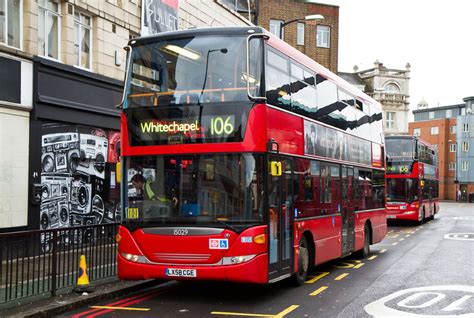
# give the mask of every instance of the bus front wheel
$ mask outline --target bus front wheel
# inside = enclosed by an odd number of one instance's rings
[[[299,286],[303,285],[305,282],[308,274],[309,266],[309,251],[308,244],[307,240],[305,236],[302,236],[300,241],[299,243],[298,264],[298,268],[295,274],[294,275],[294,283]]]

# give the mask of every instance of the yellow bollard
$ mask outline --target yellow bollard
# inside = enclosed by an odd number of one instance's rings
[[[91,292],[94,290],[94,286],[91,285],[87,273],[87,266],[85,254],[80,256],[79,269],[79,273],[76,286],[75,285],[74,291],[80,293],[87,292]]]
[[[77,285],[88,285],[89,283],[89,279],[87,274],[87,270],[86,259],[85,255],[81,255],[80,257],[79,272],[79,276],[77,281]]]

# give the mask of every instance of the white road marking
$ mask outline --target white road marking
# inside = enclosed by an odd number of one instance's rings
[[[433,318],[446,318],[450,317],[463,318],[471,318],[474,316],[472,312],[466,312],[470,309],[463,307],[474,295],[474,286],[458,285],[444,285],[439,286],[429,286],[413,288],[398,291],[373,302],[365,306],[364,310],[375,318],[391,317],[410,318],[420,317]],[[434,314],[426,314],[410,312],[411,309],[422,309],[424,308],[429,309]],[[457,295],[463,295],[450,303],[446,303],[446,294]],[[451,313],[447,315],[443,313],[457,311],[455,315]],[[395,304],[392,300],[401,299]],[[390,302],[390,307],[386,304]],[[460,312],[464,309],[464,313]]]

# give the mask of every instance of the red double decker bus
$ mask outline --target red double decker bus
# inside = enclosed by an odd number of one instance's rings
[[[439,187],[437,161],[437,151],[433,146],[415,136],[408,136],[386,136],[386,143],[387,163],[386,172],[387,192],[386,207],[388,219],[412,220],[421,224],[426,219],[433,219],[435,214],[439,213],[439,200],[438,195]]]
[[[222,280],[265,284],[293,276],[296,283],[303,284],[310,267],[357,251],[366,257],[370,245],[380,241],[386,234],[383,139],[381,107],[378,103],[292,47],[259,27],[186,30],[131,40],[121,121],[123,168],[122,192],[124,219],[119,232],[118,274],[121,279],[177,279]]]

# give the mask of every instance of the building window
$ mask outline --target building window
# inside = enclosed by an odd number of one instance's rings
[[[283,22],[285,21],[281,20],[270,19],[270,29],[269,31],[276,36],[283,39],[283,36],[280,36],[280,31],[284,31],[282,30],[281,29],[281,24],[285,23]],[[284,36],[284,32],[282,32],[283,34]]]
[[[462,165],[461,170],[464,171],[468,171],[469,169],[469,162],[467,161],[462,161]]]
[[[392,94],[399,94],[400,92],[400,90],[398,86],[392,83],[391,83],[385,86],[385,93]]]
[[[419,128],[414,128],[413,131],[414,136],[420,136],[421,132],[421,129]]]
[[[438,135],[439,133],[439,127],[431,127],[431,135]]]
[[[464,123],[463,126],[463,132],[469,132],[469,124],[468,123]]]
[[[45,56],[50,58],[59,59],[60,28],[60,7],[56,0],[38,0],[39,7],[38,18],[38,43],[39,55]]]
[[[452,109],[447,109],[446,112],[446,118],[451,118],[452,116]]]
[[[449,170],[455,170],[456,168],[456,163],[454,162],[449,162]]]
[[[463,142],[462,147],[463,152],[468,152],[469,150],[469,142]]]
[[[330,27],[328,26],[321,25],[317,25],[317,33],[316,37],[317,47],[328,48],[330,47]]]
[[[430,111],[429,114],[429,119],[433,119],[434,117],[434,111]]]
[[[394,112],[386,112],[386,128],[388,129],[392,129],[394,128],[395,116],[396,113]]]
[[[0,0],[0,42],[12,47],[21,48],[22,38],[22,26],[21,28],[22,20],[22,0]]]
[[[92,20],[89,16],[81,14],[82,13],[75,12],[74,17],[74,32],[75,46],[76,66],[78,66],[90,69],[91,67],[91,28]]]
[[[303,23],[297,23],[297,45],[304,45],[305,29],[305,24]]]
[[[450,144],[449,147],[449,151],[452,152],[456,152],[456,144]]]
[[[451,134],[455,134],[456,132],[456,126],[454,125],[452,126],[450,126],[450,132]]]

